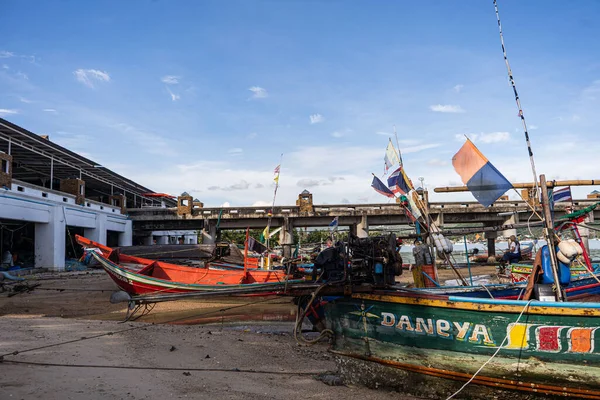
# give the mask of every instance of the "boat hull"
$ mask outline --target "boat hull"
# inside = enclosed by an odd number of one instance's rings
[[[113,280],[120,288],[131,295],[137,296],[146,294],[169,293],[187,293],[226,290],[251,287],[260,288],[264,288],[265,292],[278,289],[285,283],[285,280],[260,283],[245,283],[233,284],[229,283],[217,284],[189,284],[151,277],[126,269],[93,252],[94,257]],[[291,280],[288,282],[296,282]]]
[[[600,332],[600,306],[581,303],[570,303],[561,307],[533,302],[528,307],[525,301],[502,301],[434,296],[407,296],[372,294],[337,299],[324,305],[327,327],[333,330],[335,338],[333,350],[337,353],[423,374],[461,381],[466,381],[504,344],[498,353],[474,379],[473,383],[500,388],[579,398],[600,399],[600,349],[596,345]],[[519,313],[527,309],[519,320]]]

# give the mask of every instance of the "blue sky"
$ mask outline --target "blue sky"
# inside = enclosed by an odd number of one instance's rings
[[[461,147],[463,134],[469,135],[493,164],[513,182],[532,179],[523,136],[502,56],[492,1],[430,2],[302,1],[109,1],[97,2],[4,0],[0,20],[0,116],[36,133],[49,134],[51,139],[157,191],[178,194],[186,190],[209,206],[266,204],[272,200],[273,170],[284,153],[277,204],[292,204],[303,189],[313,192],[316,203],[358,203],[387,201],[370,188],[371,172],[382,175],[384,148],[396,124],[406,170],[415,182],[423,176],[428,187],[461,183],[451,164],[452,155]],[[538,172],[555,179],[598,178],[600,82],[599,3],[595,1],[557,2],[506,0],[499,3],[508,53],[530,130]],[[435,200],[473,199],[469,194],[431,196]],[[581,188],[574,191],[580,197],[593,188]]]

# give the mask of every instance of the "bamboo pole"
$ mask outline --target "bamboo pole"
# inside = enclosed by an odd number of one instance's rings
[[[593,179],[591,180],[566,180],[560,181],[552,180],[546,182],[546,186],[550,188],[561,186],[591,186],[600,185],[600,179]],[[449,187],[440,187],[434,188],[434,192],[438,193],[461,192],[465,192],[470,191],[467,186],[451,186]],[[518,189],[527,189],[535,187],[535,183],[531,182],[527,182],[523,183],[513,183],[513,188]]]

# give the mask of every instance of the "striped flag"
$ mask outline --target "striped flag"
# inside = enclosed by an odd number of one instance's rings
[[[559,202],[572,201],[572,197],[571,190],[570,186],[569,186],[559,189],[555,189],[553,192],[553,198],[554,202]]]
[[[408,193],[411,189],[410,181],[404,172],[402,167],[400,167],[392,173],[389,177],[387,181],[388,182],[388,186],[393,193],[397,193],[404,194]]]
[[[373,176],[373,180],[371,186],[379,193],[385,196],[390,198],[394,198],[396,197],[392,191],[379,179],[375,176]]]

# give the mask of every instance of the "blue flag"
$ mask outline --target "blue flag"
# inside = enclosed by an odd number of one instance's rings
[[[396,197],[392,191],[379,179],[375,176],[373,176],[373,180],[371,186],[379,193],[385,196],[390,198],[394,198]]]
[[[338,227],[339,218],[340,217],[336,216],[329,225],[330,232],[331,231],[336,231]]]

